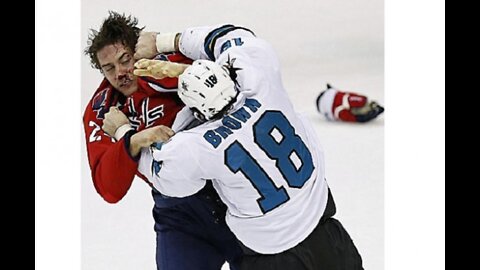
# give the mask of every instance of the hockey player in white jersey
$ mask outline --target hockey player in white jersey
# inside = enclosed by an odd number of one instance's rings
[[[187,106],[174,125],[174,129],[186,127],[194,115],[203,124],[177,133],[169,140],[142,151],[139,169],[163,195],[173,197],[184,197],[194,194],[203,188],[207,181],[212,181],[219,195],[228,207],[226,222],[243,246],[245,255],[242,264],[242,269],[331,270],[352,270],[363,269],[361,258],[350,237],[339,222],[331,217],[335,214],[335,205],[325,178],[324,155],[312,126],[305,118],[295,112],[282,83],[278,59],[270,45],[255,36],[250,30],[232,25],[225,25],[217,27],[203,27],[186,29],[181,35],[157,35],[157,49],[166,51],[177,48],[188,57],[196,60],[179,78],[179,96]],[[159,61],[142,61],[137,64],[136,74],[160,77],[171,73],[172,65]]]

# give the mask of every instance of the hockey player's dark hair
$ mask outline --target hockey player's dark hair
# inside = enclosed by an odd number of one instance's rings
[[[84,52],[90,57],[91,65],[95,68],[102,70],[97,57],[97,52],[106,46],[120,42],[126,47],[130,49],[133,53],[135,50],[135,46],[139,36],[139,34],[144,28],[137,27],[138,19],[129,15],[128,17],[124,14],[120,14],[113,11],[109,11],[109,16],[104,21],[99,32],[91,28],[88,40],[89,47],[88,45]]]

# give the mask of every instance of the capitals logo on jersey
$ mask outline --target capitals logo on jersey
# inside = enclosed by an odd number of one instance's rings
[[[108,92],[109,88],[107,87],[99,92],[93,99],[92,104],[92,108],[97,114],[97,119],[103,119],[106,112],[106,108],[105,108],[107,97]]]
[[[128,104],[128,117],[130,122],[133,127],[137,130],[141,127],[147,128],[152,126],[161,118],[165,115],[164,110],[164,104],[156,104],[155,102],[151,102],[149,97],[142,100],[139,108],[136,108],[134,98],[129,98],[127,102]]]

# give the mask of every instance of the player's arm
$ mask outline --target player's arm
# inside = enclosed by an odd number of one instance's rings
[[[143,148],[138,168],[140,173],[146,177],[149,181],[153,183],[154,187],[163,194],[170,197],[186,197],[194,194],[204,187],[205,183],[203,168],[197,156],[201,156],[198,152],[201,146],[192,145],[192,140],[188,140],[184,133],[176,134],[171,141],[161,140],[149,148]],[[209,158],[202,155],[202,159]]]
[[[259,76],[266,78],[279,79],[280,73],[279,63],[278,58],[269,44],[261,39],[256,38],[252,31],[242,27],[231,25],[220,25],[222,26],[188,28],[179,35],[167,34],[160,34],[156,36],[157,51],[162,48],[157,44],[163,44],[167,51],[178,47],[181,53],[194,60],[203,59],[208,59],[216,62],[221,65],[229,67],[232,78],[244,86],[246,78],[254,79]],[[145,63],[140,67],[145,71],[144,75],[156,76],[166,66],[171,64],[165,63],[150,61]],[[175,68],[171,68],[175,70],[173,73],[180,73]],[[143,72],[137,69],[135,72]],[[241,91],[249,87],[245,87]]]
[[[268,95],[271,88],[277,91],[282,91],[283,86],[268,88],[258,85],[267,81],[272,82],[281,82],[280,65],[277,55],[271,45],[262,39],[256,37],[254,33],[248,29],[242,27],[231,25],[221,25],[223,26],[211,27],[206,33],[201,29],[198,34],[196,28],[188,29],[182,33],[179,43],[180,51],[191,58],[196,56],[190,53],[195,50],[201,51],[200,56],[216,62],[218,64],[225,67],[229,70],[230,76],[235,82],[239,90],[247,95],[256,95],[254,94]]]
[[[148,147],[153,143],[159,141],[165,141],[175,134],[173,130],[166,126],[162,125],[158,125],[132,134],[128,145],[128,149],[130,156],[135,157],[139,155],[141,148]],[[107,114],[105,113],[102,128],[105,133],[119,141],[121,141],[126,134],[133,130],[126,115],[116,107],[112,106]]]
[[[138,162],[138,158],[132,157],[129,151],[130,145],[130,141],[133,131],[126,132],[119,141],[115,142],[113,138],[107,135],[102,129],[102,120],[97,118],[97,112],[92,109],[92,103],[90,102],[87,107],[84,114],[84,124],[86,143],[90,168],[93,181],[96,190],[102,197],[106,201],[110,203],[115,203],[121,200],[125,196],[131,185],[137,170]]]
[[[136,55],[146,55],[135,63],[135,67],[134,74],[143,78],[151,83],[158,84],[169,84],[172,82],[176,82],[176,78],[187,68],[188,68],[193,61],[179,52],[170,53],[166,54],[156,54],[154,58],[148,57],[152,54],[148,53],[144,54],[137,52]],[[140,38],[137,44],[137,49],[140,45],[141,48]],[[153,77],[157,81],[151,81]]]
[[[129,146],[130,156],[136,156],[142,149],[142,153],[138,167],[139,176],[150,183],[153,183],[156,188],[166,195],[174,197],[183,197],[191,195],[195,193],[204,186],[204,180],[195,178],[195,172],[200,171],[193,165],[197,162],[189,151],[192,146],[187,147],[183,147],[186,143],[182,147],[175,150],[171,147],[173,144],[161,151],[163,143],[169,140],[174,134],[173,130],[163,125],[148,128],[132,135],[129,131],[125,135],[131,135]],[[109,112],[105,114],[104,118],[103,130],[117,139],[124,133],[121,130],[126,124],[127,119],[121,111],[115,108],[110,108]],[[165,161],[167,165],[160,175],[160,169]],[[188,178],[190,180],[197,179],[189,184],[183,180]],[[154,152],[157,157],[154,159]],[[189,186],[184,187],[185,183]],[[151,145],[155,142],[154,146]]]
[[[221,25],[217,26],[208,26],[187,28],[181,33],[168,33],[146,32],[141,33],[137,43],[135,57],[137,60],[142,58],[151,59],[155,54],[175,51],[176,52],[180,51],[186,56],[193,60],[206,59],[215,60],[214,48],[217,41],[231,32],[239,30],[245,31],[245,33],[237,32],[237,37],[244,36],[243,34],[248,33],[247,36],[253,35],[253,32],[245,28],[232,25]]]
[[[192,60],[207,59],[214,61],[218,58],[218,55],[231,47],[232,43],[225,43],[229,40],[233,41],[235,46],[240,44],[242,38],[248,38],[255,37],[254,33],[248,29],[243,27],[226,24],[226,25],[213,26],[195,27],[185,29],[182,33],[168,33],[146,32],[140,35],[139,39],[136,45],[136,49],[135,58],[139,60],[143,58],[150,59],[157,53],[176,52],[180,52]],[[219,47],[216,45],[222,45]]]

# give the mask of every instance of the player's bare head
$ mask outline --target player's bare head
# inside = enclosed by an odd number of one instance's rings
[[[238,92],[232,79],[231,79],[227,70],[214,62],[206,60],[197,60],[179,76],[178,94],[182,101],[195,112],[201,119],[210,120],[223,116],[236,99]]]
[[[127,16],[113,11],[109,11],[109,16],[104,21],[99,31],[92,29],[90,31],[87,48],[85,50],[85,54],[90,57],[92,67],[102,70],[97,55],[98,51],[107,46],[112,44],[121,43],[133,53],[140,33],[144,27],[140,28],[137,25],[139,20],[131,15]]]

